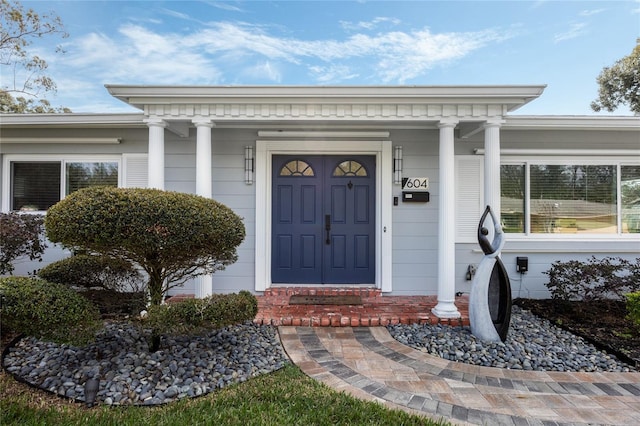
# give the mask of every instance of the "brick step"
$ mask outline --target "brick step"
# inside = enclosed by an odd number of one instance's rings
[[[437,305],[437,296],[384,296],[379,289],[364,287],[348,287],[344,288],[328,287],[273,287],[266,290],[263,295],[256,296],[258,303],[258,313],[253,321],[261,325],[284,326],[320,326],[329,327],[383,326],[399,324],[437,324],[457,326],[462,325],[469,326],[468,303],[468,296],[464,295],[456,298],[456,304],[461,314],[460,318],[450,319],[437,317],[430,310]],[[289,300],[292,295],[335,295],[361,296],[363,305],[289,305]],[[193,297],[193,295],[176,295],[169,301],[177,301]]]
[[[291,287],[275,287],[267,290],[263,296],[258,296],[259,311],[254,322],[260,324],[281,326],[384,326],[398,324],[424,324],[469,325],[468,312],[468,296],[458,297],[456,303],[462,316],[455,319],[438,318],[430,310],[437,305],[437,296],[383,296],[380,290],[372,288],[349,287],[345,288]],[[299,295],[354,295],[362,297],[362,305],[289,305],[290,296]]]

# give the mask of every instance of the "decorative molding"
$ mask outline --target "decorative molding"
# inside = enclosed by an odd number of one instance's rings
[[[208,117],[212,120],[258,120],[258,121],[315,119],[346,121],[350,120],[403,121],[432,120],[440,120],[454,117],[460,120],[485,121],[495,117],[501,117],[509,112],[507,105],[481,104],[462,104],[432,103],[428,104],[404,103],[365,104],[359,103],[294,103],[282,104],[264,103],[246,104],[242,103],[208,104],[155,104],[145,105],[144,110],[147,115],[168,120],[183,120],[190,119],[195,116]]]

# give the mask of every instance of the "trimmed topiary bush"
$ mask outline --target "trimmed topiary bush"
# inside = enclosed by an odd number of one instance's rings
[[[37,278],[23,277],[0,278],[0,313],[2,320],[2,327],[12,331],[26,334],[43,340],[80,345],[90,342],[95,338],[95,334],[102,326],[98,310],[85,298],[66,286]]]
[[[588,261],[584,262],[573,260],[565,262],[554,262],[550,270],[544,273],[550,276],[546,286],[550,290],[552,298],[565,301],[580,300],[586,301],[607,299],[624,300],[625,293],[640,291],[640,258],[636,259],[635,263],[621,258],[609,257],[598,259],[593,255]]]
[[[258,311],[257,298],[248,291],[242,291],[236,294],[214,294],[205,298],[197,299],[187,299],[177,302],[150,306],[146,315],[142,320],[142,326],[151,329],[156,341],[151,344],[151,350],[155,352],[158,348],[160,335],[175,334],[195,334],[230,325],[246,322],[254,319]]]
[[[640,327],[640,291],[638,292],[630,293],[626,295],[626,305],[629,319],[635,323],[636,325]]]
[[[50,264],[38,271],[38,276],[46,281],[58,283],[80,291],[80,294],[88,299],[99,309],[100,313],[106,316],[115,315],[127,315],[138,314],[147,305],[146,285],[142,274],[124,259],[98,255],[78,254]]]
[[[93,187],[76,191],[50,208],[45,219],[46,232],[49,239],[75,251],[82,250],[122,259],[139,266],[148,276],[148,291],[152,305],[159,305],[169,289],[181,285],[190,278],[223,269],[237,260],[237,247],[245,238],[245,229],[241,219],[227,207],[211,199],[189,194],[151,189],[100,187]]]
[[[128,262],[124,259],[98,255],[78,254],[50,264],[38,271],[38,276],[44,280],[82,289],[100,289],[118,291],[139,291],[144,288],[142,275]]]

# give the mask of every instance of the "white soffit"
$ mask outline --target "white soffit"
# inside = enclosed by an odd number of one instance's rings
[[[441,104],[445,105],[460,104],[504,105],[507,111],[512,111],[540,96],[547,85],[460,86],[154,86],[112,85],[104,85],[111,95],[143,111],[149,105],[200,104],[316,104],[320,105],[369,104],[395,105],[408,104]]]

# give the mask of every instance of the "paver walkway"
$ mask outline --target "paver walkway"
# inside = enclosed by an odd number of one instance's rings
[[[344,391],[358,398],[381,402],[387,406],[446,420],[458,424],[518,425],[612,424],[617,425],[640,425],[640,373],[585,373],[529,372],[474,366],[448,361],[405,346],[393,339],[385,327],[306,327],[280,326],[279,331],[284,348],[294,363],[308,375],[340,391]]]

